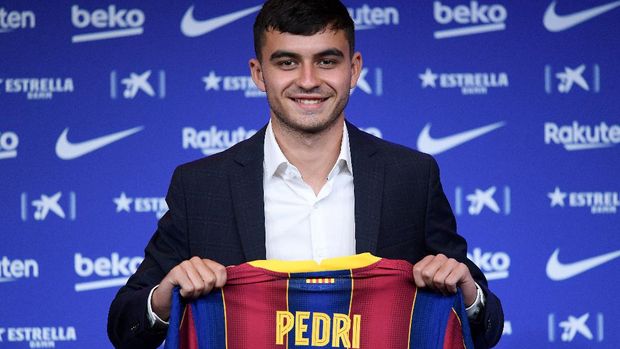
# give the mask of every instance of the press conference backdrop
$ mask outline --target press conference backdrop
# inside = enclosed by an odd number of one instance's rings
[[[507,321],[499,348],[618,348],[620,342],[618,282],[620,276],[619,201],[620,83],[620,1],[600,0],[363,1],[349,0],[345,2],[356,23],[357,49],[363,53],[364,67],[345,113],[351,122],[375,135],[434,155],[440,164],[444,189],[457,217],[459,232],[468,239],[470,258],[481,267],[504,306]],[[0,348],[110,348],[105,332],[108,307],[117,290],[142,261],[143,249],[167,207],[163,198],[176,165],[224,150],[264,126],[269,118],[266,98],[249,79],[248,59],[253,57],[251,27],[261,1],[2,1],[0,5],[0,231]]]

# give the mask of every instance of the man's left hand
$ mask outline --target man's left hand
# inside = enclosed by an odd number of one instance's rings
[[[467,266],[452,258],[449,258],[442,254],[428,255],[414,265],[413,269],[414,279],[417,287],[423,288],[427,287],[442,293],[443,294],[457,293],[457,287],[461,288],[466,306],[470,306],[475,302],[477,293],[475,282]]]

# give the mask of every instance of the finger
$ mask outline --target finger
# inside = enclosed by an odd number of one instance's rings
[[[203,263],[201,258],[197,257],[194,257],[190,259],[192,266],[198,277],[195,281],[200,284],[200,288],[195,293],[196,297],[203,295],[210,292],[213,288],[215,284],[216,277],[212,270]]]
[[[189,263],[189,261],[184,261],[171,270],[168,276],[169,283],[175,286],[178,286],[180,290],[180,295],[183,297],[190,297],[194,290],[194,285],[190,278],[186,269],[184,266],[184,263]]]
[[[422,274],[428,264],[433,260],[434,256],[430,255],[425,257],[414,265],[413,267],[413,271],[414,281],[417,287],[421,288],[426,287]]]
[[[428,263],[422,272],[422,277],[427,287],[437,290],[437,287],[434,282],[435,275],[447,259],[444,255],[438,254]]]
[[[204,279],[196,269],[191,259],[185,261],[180,264],[182,270],[186,276],[188,282],[180,285],[181,289],[181,293],[184,297],[193,298],[200,296],[206,287]]]
[[[446,286],[447,290],[451,293],[457,293],[457,287],[465,280],[467,275],[469,274],[469,270],[466,265],[462,263],[458,263],[457,265],[446,278]]]
[[[227,274],[226,267],[214,261],[207,259],[202,259],[203,263],[209,268],[211,269],[215,276],[215,283],[214,287],[220,288],[224,286],[226,284],[227,278]]]
[[[454,259],[448,257],[442,264],[435,274],[433,278],[433,284],[436,289],[443,294],[447,294],[452,293],[453,288],[455,292],[455,284],[451,284],[452,280],[448,280],[448,278],[458,266],[459,263]]]

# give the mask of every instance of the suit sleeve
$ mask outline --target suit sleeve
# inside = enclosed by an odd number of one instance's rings
[[[166,199],[169,210],[159,221],[157,230],[149,242],[145,250],[145,258],[136,272],[118,292],[110,307],[108,318],[108,335],[113,345],[117,348],[157,348],[164,339],[166,334],[165,329],[154,329],[150,328],[147,316],[147,301],[150,290],[159,283],[171,269],[182,261],[189,258],[185,195],[181,168],[177,168],[173,175]]]
[[[441,185],[438,165],[432,157],[429,169],[429,183],[426,216],[425,240],[429,254],[435,254],[442,253],[467,265],[474,279],[484,292],[487,302],[475,321],[470,322],[473,340],[477,349],[494,347],[499,340],[502,334],[504,318],[501,304],[498,298],[489,290],[487,281],[483,273],[472,261],[467,258],[467,244],[464,238],[456,233],[456,223],[454,215]]]

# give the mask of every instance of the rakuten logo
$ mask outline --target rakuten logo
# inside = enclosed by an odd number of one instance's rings
[[[39,267],[37,261],[33,259],[28,259],[22,260],[18,259],[12,260],[5,256],[4,255],[0,261],[0,283],[3,282],[15,281],[22,278],[39,278]]]
[[[17,148],[19,143],[19,139],[16,133],[9,131],[0,132],[0,159],[6,159],[13,158],[17,157]]]
[[[75,254],[74,263],[74,268],[77,275],[85,279],[94,275],[107,279],[78,283],[75,284],[75,291],[79,292],[112,287],[121,286],[125,284],[129,276],[136,271],[143,259],[142,257],[120,257],[118,253],[114,252],[110,258],[105,257],[101,257],[94,259],[82,256],[79,252]]]
[[[363,6],[356,8],[348,8],[348,11],[355,24],[355,29],[358,30],[373,29],[378,26],[391,25],[399,25],[399,12],[397,8],[393,7],[387,7],[383,8],[377,7],[371,7],[365,3]]]
[[[249,138],[257,132],[255,129],[247,130],[243,127],[239,127],[234,130],[218,130],[216,126],[212,126],[207,130],[200,130],[190,127],[184,127],[182,130],[182,141],[183,149],[199,149],[206,155],[211,155],[227,149],[232,146],[241,141]]]
[[[467,256],[471,260],[482,270],[488,280],[503,279],[509,277],[510,258],[508,254],[504,252],[484,252],[484,254],[480,248],[474,248],[472,254],[468,253]]]
[[[103,29],[94,32],[74,35],[72,38],[73,43],[102,40],[137,35],[142,35],[144,28],[145,16],[144,12],[138,9],[117,9],[115,5],[109,5],[107,9],[96,9],[91,13],[84,9],[80,9],[78,5],[71,6],[71,19],[73,26],[82,30],[90,26],[99,29]]]
[[[572,125],[561,125],[551,122],[544,123],[544,136],[545,144],[553,144],[563,145],[567,151],[586,150],[596,149],[610,147],[614,146],[620,142],[620,125],[608,125],[604,122],[594,126],[586,125],[580,125],[577,121],[573,121]]]
[[[442,25],[447,25],[453,22],[462,25],[461,27],[435,31],[433,36],[437,39],[441,39],[462,36],[505,30],[506,27],[505,22],[507,18],[507,11],[505,7],[499,4],[487,5],[481,5],[476,1],[471,1],[469,7],[465,5],[459,5],[452,8],[443,4],[439,1],[434,1],[433,11],[436,22]]]
[[[36,18],[35,14],[31,11],[11,11],[7,12],[4,7],[0,7],[0,33],[4,33],[13,31],[18,29],[35,28],[36,24]]]

